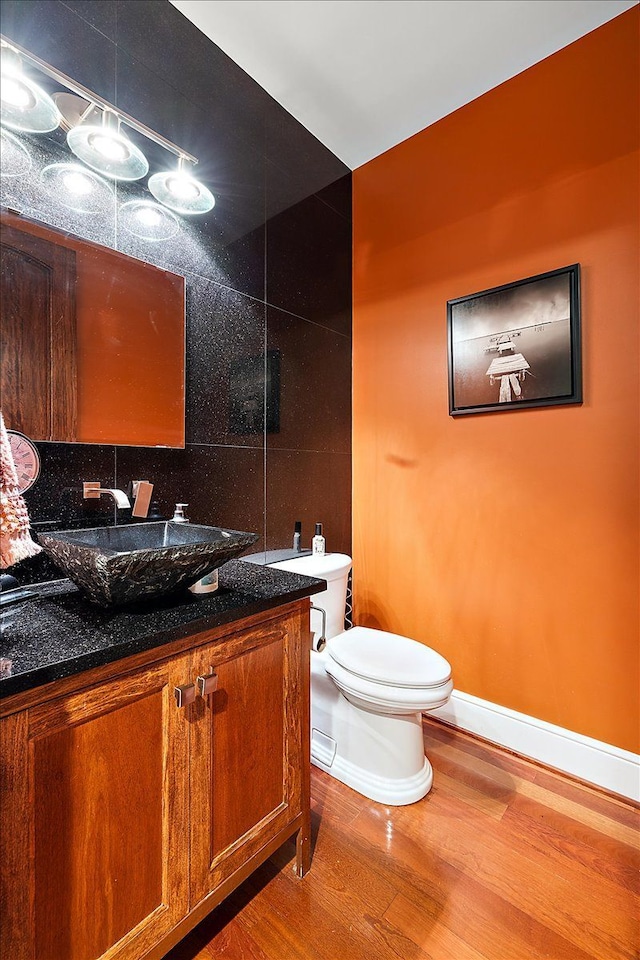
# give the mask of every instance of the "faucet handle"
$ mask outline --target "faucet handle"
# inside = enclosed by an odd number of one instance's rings
[[[131,517],[147,518],[148,514],[151,497],[154,485],[145,479],[138,481],[133,481],[132,488],[135,499]]]
[[[100,482],[83,482],[83,499],[100,499],[100,489],[101,487]]]

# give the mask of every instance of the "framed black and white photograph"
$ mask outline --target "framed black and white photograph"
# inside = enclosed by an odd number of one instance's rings
[[[448,301],[447,306],[449,360],[449,411],[452,416],[582,402],[580,331],[580,264],[573,265]]]
[[[229,383],[230,406],[229,411],[229,433],[244,435],[265,433],[278,433],[280,429],[280,351],[270,350],[266,353],[234,361],[230,364]]]

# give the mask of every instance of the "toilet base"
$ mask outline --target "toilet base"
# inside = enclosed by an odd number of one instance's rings
[[[431,790],[433,778],[432,768],[424,753],[421,713],[399,715],[379,714],[354,705],[342,694],[325,670],[326,654],[312,653],[311,669],[311,762],[333,777],[372,800],[391,806],[411,804],[421,799]]]
[[[319,758],[318,751],[314,751],[314,742],[312,737],[312,749],[311,760],[313,764],[336,779],[370,799],[389,806],[406,805],[419,801],[430,791],[433,781],[433,773],[431,765],[425,755],[423,765],[420,771],[412,776],[394,780],[379,776],[353,763],[337,754],[332,764],[328,765]]]

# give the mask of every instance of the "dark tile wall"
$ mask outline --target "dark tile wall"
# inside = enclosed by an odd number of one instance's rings
[[[303,546],[310,542],[315,521],[323,521],[329,550],[351,551],[351,175],[346,167],[166,0],[2,0],[2,33],[200,158],[197,174],[217,196],[214,211],[202,217],[182,219],[180,234],[165,242],[142,241],[125,231],[118,209],[124,200],[149,195],[144,184],[117,185],[115,202],[98,217],[73,214],[45,191],[38,176],[45,164],[70,158],[62,134],[21,137],[34,159],[28,178],[2,178],[2,202],[36,218],[186,276],[187,332],[186,448],[182,450],[41,442],[42,475],[26,498],[32,521],[85,525],[115,522],[111,501],[83,502],[78,488],[84,479],[125,488],[132,479],[149,478],[161,512],[170,516],[175,501],[189,502],[188,515],[195,521],[259,532],[261,550],[290,546],[295,520],[303,521]],[[247,422],[237,415],[243,375],[268,359],[270,373],[258,409]],[[40,556],[11,569],[23,581],[49,578],[57,573]],[[168,156],[142,138],[137,141],[155,169],[166,167]],[[129,519],[121,510],[118,523]]]

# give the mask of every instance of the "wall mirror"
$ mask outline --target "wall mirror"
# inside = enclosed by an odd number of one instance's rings
[[[3,208],[1,215],[1,298],[2,354],[0,399],[7,427],[39,440],[145,446],[185,447],[185,278]]]

